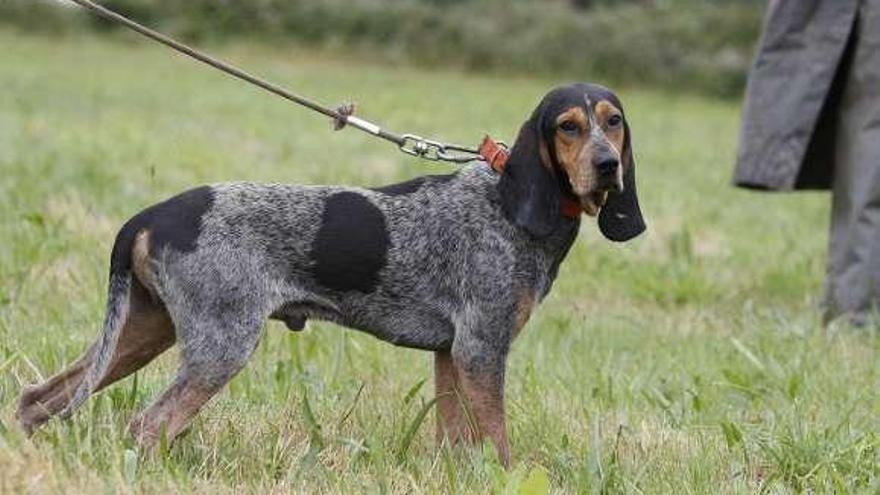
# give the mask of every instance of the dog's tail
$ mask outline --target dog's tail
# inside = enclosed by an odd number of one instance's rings
[[[117,271],[111,270],[108,292],[108,298],[102,332],[93,354],[90,366],[67,406],[58,414],[62,418],[68,418],[94,391],[104,376],[110,364],[116,348],[118,340],[129,314],[131,295],[132,275],[130,270],[126,269]]]

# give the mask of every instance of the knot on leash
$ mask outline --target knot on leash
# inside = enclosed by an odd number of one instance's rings
[[[333,128],[337,131],[342,129],[347,125],[346,118],[354,114],[356,107],[355,103],[345,103],[338,106],[334,111],[338,114],[333,120]]]

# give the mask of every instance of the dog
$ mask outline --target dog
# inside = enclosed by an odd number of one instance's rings
[[[504,407],[505,363],[511,344],[538,303],[546,296],[580,228],[581,213],[598,217],[599,230],[612,241],[627,241],[646,229],[637,197],[631,136],[620,100],[608,89],[592,84],[574,84],[549,91],[522,127],[509,153],[487,138],[482,159],[471,162],[450,175],[428,176],[380,188],[234,183],[198,187],[141,211],[121,227],[111,252],[107,310],[100,336],[74,364],[40,385],[23,389],[16,416],[28,435],[54,416],[68,417],[92,394],[141,368],[177,342],[180,347],[180,364],[173,383],[130,423],[131,434],[148,449],[164,434],[172,441],[198,411],[240,371],[257,346],[265,319],[282,319],[291,330],[301,330],[308,319],[326,320],[368,333],[391,344],[434,352],[439,441],[480,443],[488,436],[506,467],[510,462]]]

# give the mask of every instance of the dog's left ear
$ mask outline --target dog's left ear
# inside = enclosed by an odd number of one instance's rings
[[[620,192],[609,192],[605,205],[601,208],[598,219],[599,228],[605,237],[612,241],[619,242],[630,240],[645,231],[646,227],[640,208],[637,195],[635,175],[635,162],[633,156],[630,128],[624,116],[624,149],[622,153],[624,170],[623,183],[624,189]]]
[[[514,223],[536,237],[544,237],[554,229],[560,220],[560,208],[561,190],[551,164],[545,162],[549,159],[542,133],[542,111],[536,110],[531,117],[521,128],[498,184],[498,188],[503,210]]]

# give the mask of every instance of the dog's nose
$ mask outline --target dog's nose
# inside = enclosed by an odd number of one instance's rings
[[[617,168],[619,165],[619,160],[613,157],[609,157],[601,160],[596,164],[597,170],[600,176],[606,176],[613,175],[617,172]]]

